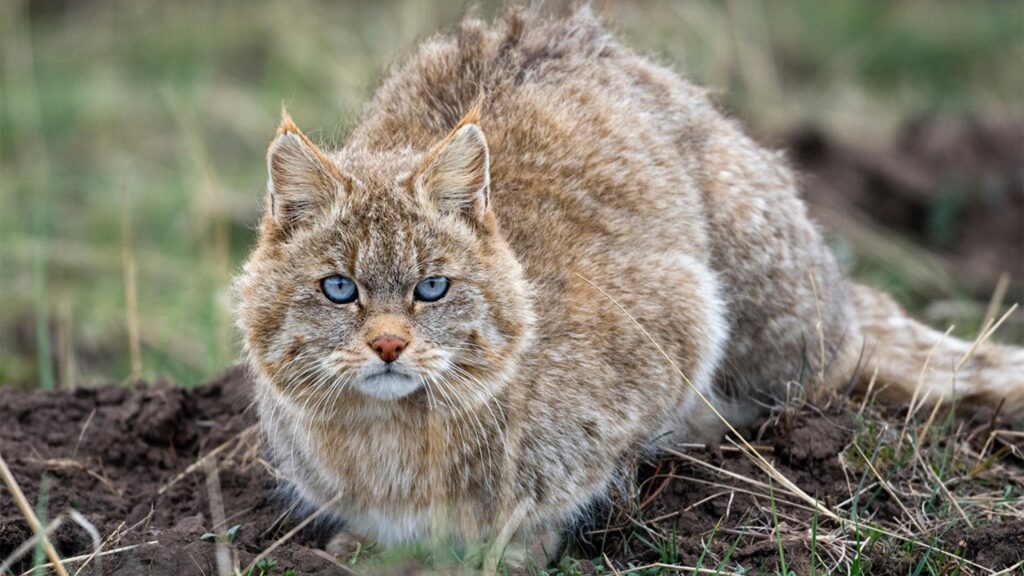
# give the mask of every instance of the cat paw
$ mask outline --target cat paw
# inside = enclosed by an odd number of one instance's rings
[[[500,574],[502,566],[508,568],[541,570],[553,563],[557,558],[557,554],[561,551],[563,538],[562,531],[553,529],[544,531],[532,531],[528,533],[519,533],[504,547],[500,550],[491,550],[484,564],[484,574]]]
[[[333,536],[324,549],[334,557],[350,562],[358,560],[358,557],[366,551],[373,543],[344,529]]]

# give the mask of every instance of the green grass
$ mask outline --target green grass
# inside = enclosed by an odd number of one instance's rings
[[[62,8],[46,3],[4,2],[3,84],[0,106],[0,384],[27,386],[121,380],[131,374],[125,295],[122,196],[126,196],[133,234],[128,247],[137,267],[137,315],[142,377],[166,376],[188,385],[215,375],[238,356],[237,337],[231,328],[229,282],[252,241],[265,179],[263,153],[282,102],[318,140],[340,143],[385,69],[426,35],[453,25],[464,10],[464,2],[200,2],[86,2]],[[920,2],[786,0],[772,4],[696,2],[682,6],[668,1],[609,5],[604,12],[631,44],[673,63],[720,93],[722,101],[758,131],[768,133],[804,122],[815,122],[853,138],[876,138],[904,119],[931,111],[1018,115],[1024,88],[1018,64],[1024,47],[1024,10],[1018,2]],[[956,198],[951,194],[947,212],[938,211],[930,232],[943,239]],[[900,272],[891,268],[875,272],[900,287]],[[480,12],[491,14],[494,2],[485,2]]]
[[[46,526],[50,517],[49,508],[49,499],[52,486],[52,480],[50,476],[44,474],[40,482],[39,491],[35,514],[41,525]],[[47,562],[44,550],[43,539],[40,538],[33,550],[33,576],[42,576],[46,571],[41,567]]]
[[[781,576],[790,576],[790,572],[787,565],[783,543],[782,535],[780,529],[776,502],[772,485],[771,480],[769,477],[769,494],[772,517],[772,523],[773,531],[776,537],[776,541],[778,553],[779,568]]]

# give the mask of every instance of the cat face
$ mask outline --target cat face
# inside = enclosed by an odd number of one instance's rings
[[[429,152],[373,152],[344,150],[328,158],[286,118],[268,153],[270,195],[258,245],[237,282],[240,299],[239,318],[251,363],[274,389],[291,397],[299,405],[324,416],[353,402],[398,402],[441,410],[473,405],[487,400],[503,386],[530,331],[532,317],[521,269],[502,237],[488,205],[489,157],[483,133],[475,123],[464,123]]]

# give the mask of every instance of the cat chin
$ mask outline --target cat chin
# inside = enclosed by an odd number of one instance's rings
[[[352,386],[360,392],[372,397],[383,400],[395,400],[409,395],[422,388],[422,381],[418,378],[400,373],[390,372],[364,377],[353,382]]]

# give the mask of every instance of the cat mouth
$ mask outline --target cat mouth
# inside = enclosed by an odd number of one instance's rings
[[[389,365],[379,370],[363,376],[353,383],[354,388],[369,396],[384,400],[398,399],[409,395],[422,388],[423,384],[421,378],[398,367]]]
[[[362,377],[366,379],[387,376],[393,376],[413,378],[417,376],[404,367],[393,363],[388,363],[374,370],[366,372]]]

